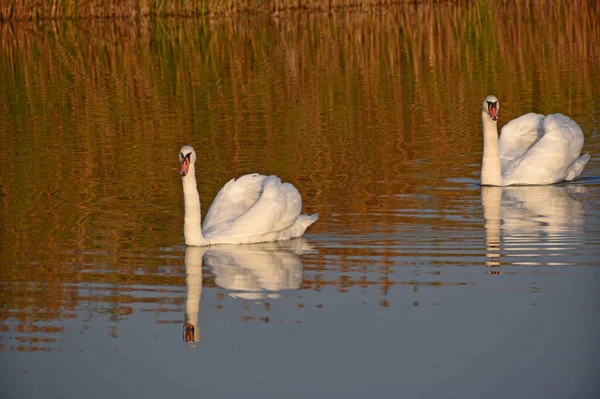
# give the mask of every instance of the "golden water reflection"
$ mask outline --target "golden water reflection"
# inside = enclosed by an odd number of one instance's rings
[[[313,294],[376,293],[370,304],[393,308],[392,291],[472,285],[467,276],[451,274],[451,269],[485,264],[484,224],[478,177],[481,154],[480,104],[484,96],[493,92],[503,103],[501,124],[527,111],[567,113],[582,126],[587,140],[583,150],[593,155],[582,176],[598,176],[598,101],[600,94],[600,8],[599,2],[573,1],[458,5],[451,2],[333,14],[302,13],[276,18],[217,18],[206,20],[144,20],[0,24],[0,316],[4,349],[47,350],[73,322],[83,330],[95,318],[104,318],[112,336],[119,337],[118,324],[139,314],[150,314],[158,324],[180,324],[185,305],[181,191],[176,154],[182,144],[193,144],[199,151],[198,171],[201,200],[206,205],[229,178],[251,172],[274,173],[296,185],[303,195],[305,212],[321,214],[306,238],[319,253],[300,255],[303,269],[299,291]],[[572,229],[574,243],[563,257],[585,266],[595,250],[593,237],[579,242],[579,229]],[[218,272],[204,275],[202,286],[217,289]],[[413,297],[405,299],[412,304],[434,303]]]

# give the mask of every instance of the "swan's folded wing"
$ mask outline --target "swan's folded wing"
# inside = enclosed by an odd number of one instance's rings
[[[544,121],[545,135],[552,137],[557,141],[568,143],[565,149],[573,159],[577,158],[581,152],[584,142],[584,136],[582,131],[578,124],[570,118],[562,114],[558,113],[547,116]]]
[[[504,180],[509,184],[517,184],[530,181],[534,175],[536,184],[550,184],[562,181],[567,178],[569,170],[579,157],[584,141],[583,134],[576,122],[561,114],[553,114],[544,118],[543,123],[544,134],[524,155],[511,161],[502,172]]]
[[[280,219],[278,223],[278,230],[283,230],[288,228],[293,225],[300,215],[302,208],[302,199],[301,195],[296,187],[290,183],[283,183],[281,187],[281,192],[285,198],[286,206],[285,210]]]
[[[224,185],[218,193],[208,211],[204,219],[202,228],[204,232],[210,229],[216,225],[236,219],[250,209],[256,202],[260,195],[262,190],[262,186],[266,176],[258,174],[248,174],[237,179],[233,179]]]
[[[544,115],[532,113],[528,113],[510,121],[502,128],[499,140],[499,148],[501,167],[502,171],[509,162],[525,154],[544,134],[542,123]]]
[[[559,114],[552,114],[543,119],[544,136],[531,149],[531,153],[545,158],[549,163],[560,164],[559,166],[568,167],[577,159],[582,149],[584,140],[583,133],[577,123],[565,115]]]
[[[290,189],[291,184],[282,184],[280,179],[276,176],[268,176],[263,183],[263,190],[255,204],[243,214],[234,220],[215,225],[205,232],[205,236],[210,242],[229,243],[237,243],[271,241],[277,238],[278,233],[294,224],[299,215],[302,202],[298,208],[298,199],[293,200],[293,190]]]

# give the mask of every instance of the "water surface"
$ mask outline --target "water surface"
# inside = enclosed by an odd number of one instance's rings
[[[318,397],[539,398],[596,398],[600,392],[600,323],[598,319],[600,236],[600,47],[599,6],[577,0],[569,4],[405,6],[360,12],[201,20],[49,22],[32,25],[0,25],[0,354],[0,396],[10,398],[77,398],[189,396]],[[302,240],[237,247],[186,248],[183,241],[183,199],[176,155],[182,144],[194,144],[200,158],[197,164],[200,196],[205,211],[220,187],[232,177],[251,172],[277,175],[300,188],[305,212],[321,215]],[[482,148],[480,108],[486,94],[494,94],[501,100],[500,125],[526,112],[563,112],[581,125],[591,158],[579,181],[548,187],[481,188],[478,184]]]

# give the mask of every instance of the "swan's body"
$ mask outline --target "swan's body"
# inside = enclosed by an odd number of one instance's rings
[[[185,241],[187,245],[198,246],[217,244],[243,244],[284,240],[301,236],[309,226],[317,220],[318,215],[301,215],[302,199],[297,189],[291,183],[284,183],[276,176],[266,176],[258,174],[250,174],[229,181],[218,193],[208,211],[203,225],[201,225],[201,211],[199,195],[196,184],[195,169],[196,154],[192,146],[183,146],[180,151],[181,171],[185,204],[185,216],[184,227]]]
[[[498,139],[497,123],[499,106],[496,96],[487,96],[483,103],[482,118],[483,126],[484,146],[481,175],[481,185],[505,186],[512,185],[543,185],[552,184],[578,177],[589,159],[589,154],[580,156],[584,141],[583,130],[572,120],[563,114],[544,115],[529,113],[511,121],[504,126]]]

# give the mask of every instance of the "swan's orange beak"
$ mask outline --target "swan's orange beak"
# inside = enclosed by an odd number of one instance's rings
[[[492,103],[488,102],[488,112],[490,116],[493,121],[497,121],[498,119],[497,107],[496,103]]]
[[[185,177],[189,172],[190,159],[189,156],[186,156],[182,158],[181,162],[180,173],[182,177]]]

